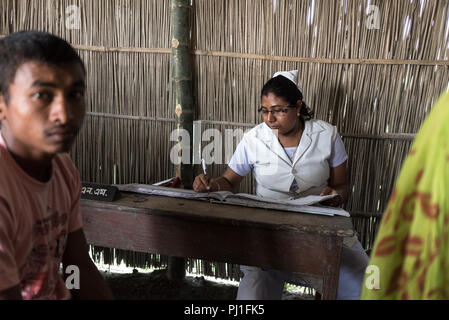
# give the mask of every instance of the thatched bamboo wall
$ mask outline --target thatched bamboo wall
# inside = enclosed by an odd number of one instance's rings
[[[193,0],[192,16],[194,23],[193,29],[194,89],[197,120],[204,120],[203,127],[247,129],[261,121],[256,111],[262,86],[276,70],[299,69],[299,79],[306,103],[314,109],[316,117],[336,125],[343,137],[349,157],[349,167],[352,192],[347,208],[353,215],[353,221],[367,249],[371,247],[380,217],[386,205],[396,177],[416,132],[438,96],[449,87],[448,57],[449,9],[448,0],[382,1],[378,0]],[[35,0],[1,0],[0,5],[0,34],[26,29],[46,30],[66,38],[78,49],[87,66],[89,83],[88,104],[89,113],[83,130],[71,154],[84,180],[105,183],[151,183],[173,176],[176,168],[169,163],[169,152],[176,142],[169,142],[169,136],[175,125],[174,107],[171,103],[170,78],[170,0]],[[81,30],[65,29],[66,7],[76,4],[81,10]],[[379,8],[379,29],[367,29],[369,4]],[[249,176],[239,191],[250,192],[254,187]],[[146,264],[145,256],[141,255],[130,264]],[[225,165],[217,165],[212,171],[216,175],[224,171]],[[217,270],[227,266],[218,265]]]

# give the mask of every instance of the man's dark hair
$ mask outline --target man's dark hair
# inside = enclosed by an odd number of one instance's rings
[[[300,111],[301,120],[305,121],[309,120],[313,118],[313,112],[303,101],[303,97],[302,93],[296,85],[292,81],[285,77],[281,75],[275,77],[270,79],[264,86],[261,92],[261,97],[266,96],[270,93],[274,94],[275,96],[283,99],[287,102],[292,106],[296,106],[298,101],[298,100],[302,101],[302,107]]]
[[[69,43],[62,39],[49,33],[36,31],[22,31],[7,36],[0,40],[0,94],[4,97],[5,103],[8,103],[9,97],[9,87],[13,80],[19,67],[25,63],[32,61],[39,62],[50,65],[57,66],[70,63],[79,62],[85,72],[84,64],[79,56]]]

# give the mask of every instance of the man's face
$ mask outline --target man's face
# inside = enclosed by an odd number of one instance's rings
[[[30,158],[35,158],[69,151],[82,125],[85,113],[85,75],[80,63],[74,63],[57,66],[53,66],[36,62],[27,62],[19,67],[12,82],[9,87],[9,98],[8,105],[0,95],[0,118],[2,122],[2,133],[11,151],[23,157]]]

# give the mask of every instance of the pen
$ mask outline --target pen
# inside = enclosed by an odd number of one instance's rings
[[[202,159],[202,166],[204,175],[207,175],[206,168],[206,164],[204,159]]]

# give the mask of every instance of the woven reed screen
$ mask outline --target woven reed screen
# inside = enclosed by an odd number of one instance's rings
[[[365,249],[371,247],[381,215],[386,206],[396,178],[414,136],[438,96],[449,87],[448,57],[449,7],[447,0],[384,1],[372,0],[193,0],[193,56],[195,67],[194,91],[196,103],[196,119],[203,120],[203,128],[232,129],[246,130],[261,120],[256,111],[259,104],[259,90],[275,71],[298,69],[300,85],[307,103],[315,112],[316,118],[325,120],[337,126],[343,137],[349,157],[349,169],[352,195],[347,206]],[[84,128],[71,153],[83,180],[101,183],[152,183],[173,176],[176,170],[170,163],[169,152],[176,142],[170,142],[170,133],[175,127],[174,108],[171,104],[170,77],[170,0],[164,0],[1,0],[0,5],[0,34],[33,29],[45,30],[66,38],[78,49],[87,66],[89,87],[87,116]],[[137,266],[151,265],[164,266],[167,260],[162,256],[94,248],[95,256],[101,252],[107,261],[124,259],[127,264]],[[190,271],[194,267],[209,274],[238,279],[237,266],[188,260]],[[70,4],[80,7],[81,26],[79,30],[66,30],[67,8]],[[374,18],[372,5],[378,9],[379,29],[370,29],[367,24]],[[247,177],[239,191],[250,192],[255,189],[251,177]],[[212,171],[216,175],[224,171],[225,165],[216,165]]]

